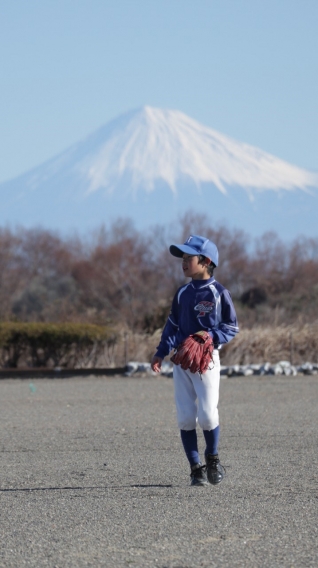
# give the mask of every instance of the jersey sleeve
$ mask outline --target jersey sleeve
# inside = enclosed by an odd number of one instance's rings
[[[176,336],[179,329],[178,318],[178,294],[176,294],[173,300],[172,307],[164,328],[162,333],[161,340],[159,344],[155,355],[163,359],[165,357],[176,347]]]
[[[214,343],[219,344],[229,343],[228,342],[235,337],[239,330],[236,313],[230,293],[228,290],[224,289],[221,295],[221,316],[220,321],[218,325],[212,329],[212,334]]]

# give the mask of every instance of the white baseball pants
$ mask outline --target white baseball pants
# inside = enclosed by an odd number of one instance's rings
[[[178,426],[180,430],[191,430],[195,429],[198,422],[202,430],[214,430],[219,424],[218,403],[219,399],[220,365],[219,353],[216,349],[213,353],[213,363],[211,362],[210,369],[202,375],[198,373],[192,373],[188,370],[183,370],[180,365],[174,365],[173,370],[175,401],[177,413]]]

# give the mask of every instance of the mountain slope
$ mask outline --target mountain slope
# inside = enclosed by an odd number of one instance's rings
[[[317,197],[318,175],[296,167],[254,147],[231,139],[199,123],[180,112],[146,107],[120,116],[56,157],[20,177],[0,185],[1,204],[0,221],[27,224],[42,223],[49,226],[63,229],[89,226],[122,215],[132,215],[137,225],[146,217],[152,223],[156,214],[164,209],[167,217],[190,209],[210,211],[214,218],[237,218],[238,204],[245,204],[235,225],[239,226],[245,217],[250,220],[250,212],[257,216],[258,203],[262,203],[262,208],[275,209],[276,199],[292,199],[291,208],[296,201]]]

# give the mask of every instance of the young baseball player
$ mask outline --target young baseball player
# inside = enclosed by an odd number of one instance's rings
[[[160,343],[151,363],[152,369],[159,374],[163,358],[175,348],[173,376],[178,425],[180,429],[183,446],[191,468],[191,485],[200,486],[221,483],[226,472],[218,457],[218,446],[220,430],[218,408],[220,373],[219,349],[239,332],[236,315],[230,293],[213,276],[213,271],[219,260],[218,249],[213,242],[199,235],[191,235],[184,244],[170,246],[170,252],[173,256],[181,258],[184,275],[191,278],[190,282],[180,287],[174,297],[171,310],[162,334]],[[197,421],[202,429],[206,444],[204,466],[199,455],[196,429]],[[194,361],[196,350],[204,351],[205,363],[196,365]]]

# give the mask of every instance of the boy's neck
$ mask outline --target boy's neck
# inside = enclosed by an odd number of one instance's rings
[[[212,278],[213,277],[209,274],[204,273],[200,274],[197,274],[192,277],[192,280],[208,280]]]

